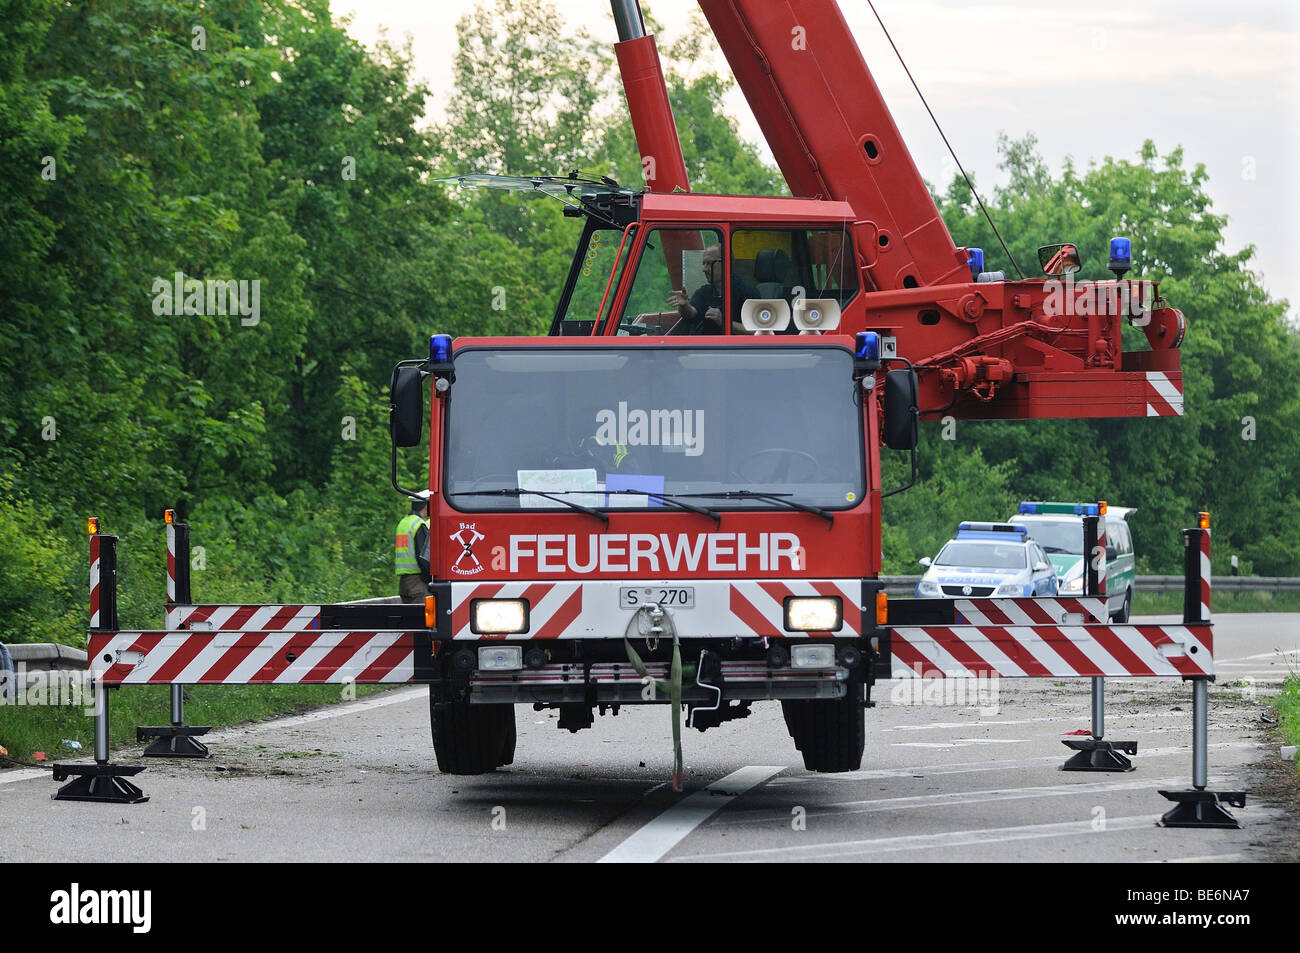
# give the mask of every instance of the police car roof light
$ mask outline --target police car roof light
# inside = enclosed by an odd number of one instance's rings
[[[1095,503],[1087,504],[1052,502],[1021,502],[1019,508],[1020,514],[1064,514],[1084,516],[1097,516],[1105,512],[1104,505]]]
[[[966,521],[959,524],[958,531],[959,536],[963,533],[999,533],[1016,534],[1023,538],[1027,537],[1028,531],[1026,527],[1016,524]]]

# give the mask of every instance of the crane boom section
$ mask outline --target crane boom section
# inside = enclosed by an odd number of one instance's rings
[[[957,248],[910,154],[835,0],[699,0],[700,6],[794,195],[849,201],[855,210],[866,275],[877,291],[955,283],[969,279],[965,250]]]

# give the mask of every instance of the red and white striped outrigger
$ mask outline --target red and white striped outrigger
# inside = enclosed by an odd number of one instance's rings
[[[397,684],[431,682],[438,624],[426,616],[423,628],[412,628],[413,615],[426,607],[386,605],[194,605],[189,598],[189,527],[176,523],[168,510],[168,628],[155,631],[118,630],[116,606],[116,537],[99,534],[98,520],[91,520],[89,664],[96,688],[95,765],[55,765],[56,781],[78,774],[55,798],[136,803],[148,799],[127,778],[143,767],[109,764],[105,686],[167,684],[173,686],[172,726],[137,730],[140,741],[156,736],[154,755],[205,756],[208,752],[191,737],[208,729],[184,726],[180,692],[185,684]],[[1065,770],[1131,770],[1137,743],[1104,739],[1104,678],[1176,677],[1193,682],[1193,788],[1159,793],[1178,803],[1161,821],[1166,826],[1239,826],[1222,805],[1244,806],[1244,793],[1207,791],[1207,686],[1215,678],[1210,613],[1210,536],[1208,514],[1201,514],[1198,527],[1182,531],[1186,553],[1184,614],[1181,624],[1111,624],[1104,591],[1105,531],[1101,517],[1085,517],[1085,551],[1091,552],[1083,598],[932,600],[900,600],[889,603],[890,624],[874,631],[877,666],[893,678],[967,677],[990,678],[1092,678],[1092,737],[1065,742],[1077,752]],[[794,580],[787,582],[737,582],[702,591],[701,608],[714,625],[761,636],[781,637],[779,607],[786,594],[835,592],[853,599],[854,580]],[[586,591],[619,582],[490,583],[494,596],[520,589],[538,609],[534,639],[591,637],[610,626],[610,598],[584,599]],[[444,642],[462,638],[469,599],[483,596],[481,583],[451,586]],[[520,678],[567,681],[570,676],[555,666],[533,673],[478,676],[482,690],[517,691]],[[761,663],[734,663],[728,679],[774,681]],[[587,677],[639,686],[620,665],[597,665]],[[388,628],[372,624],[386,615],[400,624]],[[351,628],[349,620],[372,623]]]

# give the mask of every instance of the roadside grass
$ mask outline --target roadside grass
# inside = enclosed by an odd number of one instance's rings
[[[186,687],[185,722],[191,725],[209,725],[216,729],[302,711],[346,700],[344,689],[358,697],[386,690],[388,686],[296,685],[203,685]],[[46,763],[93,757],[94,718],[88,697],[84,711],[81,704],[0,705],[0,744],[9,751],[8,759],[0,755],[0,767],[38,764],[34,752],[44,752]],[[168,686],[128,686],[109,692],[110,747],[113,760],[136,758],[143,746],[135,740],[135,727],[170,724],[170,695]],[[65,744],[65,740],[81,744],[80,751]]]
[[[1264,591],[1228,592],[1217,590],[1212,592],[1211,612],[1300,612],[1300,592],[1282,592],[1276,593]],[[1167,614],[1181,614],[1183,605],[1183,594],[1179,592],[1154,592],[1138,590],[1134,594],[1132,613],[1136,615]]]
[[[1300,675],[1290,675],[1284,680],[1282,690],[1275,703],[1275,708],[1278,715],[1278,727],[1287,745],[1300,745]],[[1300,751],[1295,758],[1297,775],[1300,775]]]

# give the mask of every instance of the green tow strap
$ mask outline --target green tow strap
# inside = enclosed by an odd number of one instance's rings
[[[673,647],[668,680],[652,679],[642,660],[624,634],[624,643],[629,660],[642,679],[650,679],[657,691],[665,692],[669,697],[672,714],[672,730],[674,754],[674,770],[671,780],[673,792],[682,792],[683,760],[681,744],[681,713],[683,677],[693,678],[695,666],[692,662],[683,666],[677,634],[673,631]]]

